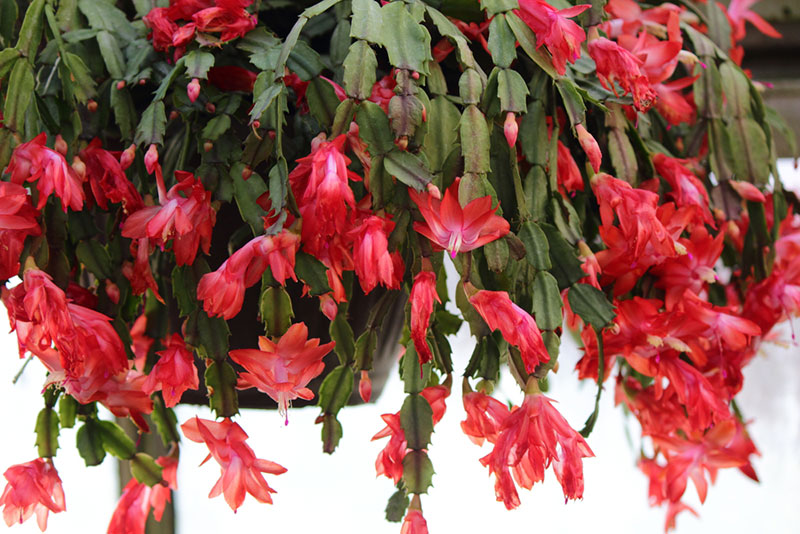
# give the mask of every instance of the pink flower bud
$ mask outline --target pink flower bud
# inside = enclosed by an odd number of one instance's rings
[[[575,126],[578,137],[580,143],[590,162],[592,167],[595,172],[599,171],[602,159],[602,154],[598,144],[594,137],[586,129],[581,123]]]
[[[504,123],[504,134],[509,146],[513,148],[516,143],[517,138],[518,134],[518,125],[516,121],[515,113],[509,111],[506,116]]]
[[[251,177],[253,173],[252,169],[248,166],[245,166],[242,171],[242,178],[245,182],[246,181]]]
[[[98,104],[95,100],[91,99],[87,102],[87,110],[91,113],[92,113],[96,112],[98,108]]]
[[[205,152],[210,152],[213,148],[213,142],[209,141],[205,141],[203,145],[203,148]]]
[[[67,143],[59,133],[55,140],[54,147],[56,151],[65,156],[66,156],[68,149]]]
[[[187,87],[187,93],[189,100],[193,103],[196,101],[200,93],[200,84],[198,78],[193,78],[190,82]]]
[[[372,384],[367,370],[362,370],[359,383],[359,393],[361,398],[363,402],[367,403],[370,401],[372,390]]]
[[[105,290],[108,297],[114,304],[118,304],[120,297],[120,291],[118,286],[109,279],[106,279],[105,284]]]
[[[77,156],[75,156],[72,163],[71,167],[82,180],[84,180],[86,175],[86,166],[84,162]]]
[[[120,165],[124,171],[131,166],[135,158],[136,148],[136,144],[131,144],[128,148],[123,151],[120,157]]]
[[[432,183],[428,183],[426,187],[427,192],[434,198],[440,201],[442,197],[441,192],[438,187],[434,184]]]
[[[117,90],[120,90],[126,87],[126,82],[125,80],[121,80],[117,82],[116,87]]]
[[[158,165],[158,152],[157,148],[155,144],[151,144],[148,149],[144,157],[144,160],[147,172],[151,174],[153,173],[156,165]]]

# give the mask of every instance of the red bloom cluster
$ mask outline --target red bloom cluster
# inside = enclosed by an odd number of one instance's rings
[[[552,57],[553,65],[559,74],[564,75],[566,71],[566,62],[574,63],[580,56],[581,45],[586,39],[586,35],[583,29],[574,22],[568,19],[575,17],[591,7],[589,3],[558,10],[543,0],[520,0],[519,9],[515,11],[524,22],[532,29],[536,36],[537,47],[546,46]]]
[[[163,468],[162,473],[163,484],[157,484],[151,487],[132,478],[126,485],[123,490],[108,527],[107,534],[144,534],[146,522],[152,508],[154,520],[161,521],[166,504],[171,501],[171,491],[177,490],[177,473],[178,461],[172,457],[162,456],[157,459],[156,463]]]
[[[257,458],[246,442],[248,436],[239,425],[226,418],[219,422],[201,419],[196,417],[182,424],[181,429],[187,439],[199,443],[205,443],[209,450],[209,454],[203,463],[213,457],[221,467],[221,475],[209,494],[209,499],[223,494],[226,501],[234,512],[241,506],[247,493],[263,503],[272,503],[271,493],[276,493],[267,483],[262,473],[278,475],[287,472],[285,468],[273,462]]]
[[[160,357],[148,375],[142,386],[142,390],[149,395],[158,390],[162,391],[164,403],[167,407],[173,407],[178,404],[182,395],[186,390],[199,388],[198,371],[194,364],[194,357],[179,334],[175,333],[167,341],[165,350],[155,353]]]
[[[20,185],[8,182],[0,182],[0,279],[5,280],[17,275],[20,268],[20,255],[23,249],[25,240],[29,236],[37,236],[41,234],[41,230],[37,221],[38,211],[32,207],[30,198],[26,189]]]
[[[502,403],[481,393],[467,393],[463,398],[467,418],[462,424],[462,428],[471,440],[479,444],[486,440],[495,445],[492,452],[480,460],[496,477],[495,489],[497,500],[503,502],[508,509],[516,508],[520,503],[515,484],[530,490],[533,484],[543,480],[545,469],[551,465],[567,499],[582,499],[584,489],[582,458],[594,456],[586,441],[572,428],[551,403],[551,399],[539,394],[527,394],[521,406],[510,410]]]
[[[247,12],[246,8],[252,4],[252,0],[170,0],[170,6],[165,8],[155,7],[142,19],[151,32],[147,37],[153,40],[154,49],[165,52],[174,47],[175,60],[183,55],[187,45],[195,38],[202,45],[218,45],[244,35],[255,27],[258,17]],[[220,35],[216,37],[211,33]]]

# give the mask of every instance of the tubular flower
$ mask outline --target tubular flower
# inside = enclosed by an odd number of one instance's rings
[[[592,134],[587,131],[583,124],[577,124],[575,128],[580,144],[587,156],[594,172],[598,172],[600,168],[602,160],[602,153],[596,140]]]
[[[204,301],[204,310],[210,315],[218,315],[227,320],[238,314],[241,309],[245,290],[260,280],[265,270],[269,265],[273,278],[283,285],[288,277],[297,280],[294,270],[295,253],[299,245],[299,236],[285,230],[275,236],[260,236],[253,239],[233,254],[215,271],[205,274],[198,283],[197,298]]]
[[[411,322],[410,327],[412,340],[421,365],[432,360],[433,356],[426,340],[427,331],[435,301],[442,303],[436,291],[436,280],[435,275],[432,271],[424,270],[418,273],[414,279],[410,295],[411,309]]]
[[[4,473],[7,484],[0,498],[0,506],[3,506],[3,517],[8,527],[16,523],[20,524],[27,521],[35,512],[38,526],[42,532],[46,530],[49,512],[58,513],[66,510],[64,493],[58,473],[50,461],[42,458],[38,458],[29,462],[9,467]]]
[[[398,289],[404,266],[398,253],[389,253],[388,248],[388,237],[395,226],[395,222],[372,215],[361,221],[360,225],[348,234],[353,238],[353,260],[356,274],[365,294],[369,294],[379,283],[390,289]],[[401,267],[399,274],[395,267],[396,263]]]
[[[476,445],[482,446],[486,439],[491,443],[496,443],[503,423],[510,413],[506,405],[490,396],[479,392],[470,392],[463,395],[462,400],[467,418],[461,424],[462,431]]]
[[[10,173],[10,181],[20,185],[25,182],[34,182],[38,180],[37,187],[40,196],[36,207],[39,211],[44,207],[50,194],[54,193],[60,199],[63,211],[66,212],[68,207],[78,212],[83,208],[84,196],[81,177],[68,165],[63,155],[56,151],[45,146],[46,134],[42,132],[30,141],[20,145],[14,150],[9,164],[5,172]]]
[[[429,193],[423,194],[409,188],[409,195],[415,203],[423,217],[425,222],[414,222],[413,226],[416,231],[431,240],[437,250],[446,249],[454,259],[457,253],[470,251],[506,235],[510,228],[509,223],[502,217],[495,214],[497,208],[491,209],[491,195],[475,199],[463,207],[458,202],[458,192],[460,179],[456,178],[453,183],[446,191],[442,200],[437,199]]]
[[[579,169],[568,148],[559,139],[557,142],[557,178],[560,190],[564,193],[571,193],[575,191],[584,191],[584,185],[583,179]]]
[[[263,473],[278,475],[287,472],[285,468],[271,461],[256,458],[254,452],[246,443],[247,435],[239,425],[227,418],[219,422],[201,419],[196,417],[182,424],[181,429],[187,439],[200,443],[205,443],[209,450],[209,454],[203,463],[213,457],[221,467],[221,475],[209,494],[209,499],[223,494],[225,500],[234,512],[241,506],[247,493],[262,503],[272,503],[271,493],[275,493],[264,478]]]
[[[402,524],[400,534],[428,534],[427,523],[420,509],[409,508]]]
[[[514,481],[520,486],[530,490],[535,482],[543,481],[545,469],[551,465],[567,499],[582,499],[584,486],[582,464],[582,458],[594,456],[587,443],[567,422],[551,403],[551,399],[539,394],[527,394],[523,403],[518,409],[513,409],[503,421],[492,452],[480,460],[496,477],[495,489],[497,500],[502,501],[509,510],[520,504]]]
[[[20,185],[8,182],[0,182],[0,279],[6,280],[18,274],[20,267],[20,256],[27,236],[37,236],[42,233],[36,218],[38,214],[32,205],[27,190]]]
[[[549,356],[545,347],[541,334],[535,321],[531,315],[512,302],[507,293],[503,291],[479,290],[469,297],[470,302],[486,322],[491,330],[499,330],[507,341],[519,348],[522,359],[528,372],[532,374],[539,364],[549,361]]]
[[[155,169],[159,192],[160,206],[145,207],[130,215],[122,226],[122,236],[134,239],[149,238],[153,244],[164,248],[169,240],[173,240],[173,248],[178,266],[193,264],[199,245],[207,255],[211,241],[211,234],[216,218],[216,213],[211,205],[211,192],[206,190],[201,182],[190,173],[176,170],[175,175],[178,183],[168,191],[165,187],[159,164],[155,163]]]
[[[630,52],[614,42],[602,37],[588,41],[588,50],[597,67],[597,75],[601,84],[607,89],[617,94],[616,83],[621,87],[624,93],[632,93],[635,108],[642,112],[647,111],[656,99],[656,95],[647,78],[640,70],[642,62]]]
[[[230,356],[234,361],[245,368],[246,372],[240,374],[238,387],[242,389],[254,387],[268,395],[278,403],[279,413],[285,416],[288,425],[288,408],[292,400],[298,398],[309,400],[315,396],[306,386],[309,381],[320,374],[324,368],[323,357],[333,349],[335,342],[319,345],[319,339],[308,339],[308,330],[305,323],[294,323],[276,343],[263,336],[259,337],[259,349],[240,349],[231,351]]]
[[[564,9],[558,10],[542,0],[521,0],[515,13],[531,28],[536,35],[537,47],[545,45],[552,56],[553,65],[560,76],[565,74],[567,61],[574,63],[580,56],[581,45],[586,39],[586,34],[581,27],[569,19],[576,16],[592,6],[588,4],[577,5]]]
[[[128,180],[121,163],[121,157],[102,148],[100,139],[95,138],[80,153],[80,157],[86,166],[86,174],[91,192],[97,205],[104,210],[108,209],[108,202],[122,204],[125,213],[133,213],[144,207],[143,200],[133,184]]]
[[[171,491],[177,490],[177,471],[178,461],[173,458],[161,456],[155,462],[162,467],[162,476],[163,482],[150,487],[132,478],[126,485],[115,509],[108,527],[107,534],[144,534],[147,518],[152,508],[155,521],[161,521],[166,503],[171,501]]]
[[[189,389],[197,389],[199,385],[198,373],[194,363],[193,353],[187,347],[184,341],[179,334],[175,333],[169,339],[165,350],[157,352],[159,359],[148,375],[142,387],[143,392],[150,395],[155,391],[160,389],[164,398],[164,402],[167,407],[173,407],[178,404],[183,393]]]

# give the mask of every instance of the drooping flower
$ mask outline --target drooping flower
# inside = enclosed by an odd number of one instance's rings
[[[240,374],[238,387],[243,389],[254,387],[268,395],[278,403],[279,413],[285,416],[288,424],[288,408],[292,400],[298,397],[307,400],[314,398],[313,392],[306,387],[309,381],[320,374],[324,368],[323,357],[333,349],[335,342],[319,345],[319,339],[308,339],[308,329],[303,322],[293,324],[281,338],[275,342],[263,336],[259,337],[259,349],[238,349],[230,352],[230,357],[237,363],[245,368],[246,372]]]
[[[400,534],[428,534],[427,523],[420,509],[416,508],[409,508],[402,524]]]
[[[503,502],[508,509],[513,509],[520,504],[514,481],[523,488],[530,489],[534,483],[543,480],[545,469],[552,465],[556,477],[561,485],[566,499],[582,499],[584,488],[582,458],[594,456],[587,443],[568,423],[544,395],[534,393],[525,395],[525,400],[518,409],[513,409],[503,421],[492,452],[480,460],[496,478],[495,489],[497,500]]]
[[[579,141],[594,171],[598,172],[600,168],[602,160],[602,153],[596,140],[592,134],[581,124],[577,124],[575,128]]]
[[[144,207],[143,201],[135,186],[129,181],[124,171],[125,166],[122,165],[122,155],[118,156],[102,148],[100,139],[95,138],[80,152],[79,156],[86,166],[86,174],[91,192],[98,206],[104,210],[108,210],[108,202],[122,204],[125,213],[133,213]]]
[[[153,510],[153,516],[156,521],[161,521],[166,503],[171,501],[171,491],[177,490],[177,471],[178,461],[172,457],[161,456],[155,462],[163,468],[162,473],[163,483],[157,484],[151,487],[132,478],[125,486],[111,519],[106,534],[144,534],[146,522],[151,509]]]
[[[435,274],[429,270],[422,270],[415,276],[410,295],[411,308],[410,323],[411,337],[421,365],[432,360],[433,356],[426,339],[431,314],[433,310],[434,300],[442,303],[436,291],[436,281]]]
[[[213,457],[221,467],[221,475],[209,494],[209,499],[223,494],[228,505],[235,511],[241,506],[247,493],[263,503],[272,503],[271,493],[275,493],[264,478],[263,473],[278,475],[283,473],[287,470],[275,462],[256,458],[253,450],[246,444],[247,434],[239,425],[227,418],[219,422],[201,419],[196,417],[182,424],[181,429],[187,439],[200,443],[205,443],[210,452],[204,462]]]
[[[364,293],[368,294],[379,284],[391,289],[397,289],[402,278],[402,273],[405,269],[401,258],[398,252],[390,253],[388,249],[388,236],[396,226],[394,222],[377,216],[371,215],[361,221],[360,225],[352,230],[349,234],[353,240],[353,261],[356,274]]]
[[[210,316],[219,315],[227,320],[238,314],[241,309],[245,290],[260,280],[268,265],[274,279],[283,285],[288,277],[297,280],[294,270],[295,253],[299,245],[299,236],[285,229],[279,234],[272,236],[259,236],[253,239],[231,255],[217,270],[204,275],[198,284],[197,298],[203,301],[205,310]]]
[[[66,212],[68,207],[78,212],[83,208],[84,196],[82,180],[78,175],[67,163],[62,154],[46,146],[46,133],[41,133],[30,141],[22,144],[15,148],[8,166],[5,172],[10,173],[10,181],[20,185],[26,182],[37,182],[37,188],[39,192],[39,199],[36,207],[39,211],[44,207],[50,194],[54,193],[60,199],[63,211]]]
[[[575,191],[584,191],[584,185],[583,178],[577,165],[568,147],[559,140],[557,142],[557,178],[560,190],[564,193],[571,193]]]
[[[161,390],[166,407],[172,407],[178,404],[182,395],[186,390],[199,388],[198,372],[194,364],[194,357],[179,334],[174,333],[166,343],[166,349],[156,353],[159,357],[141,388],[148,396],[157,390]]]
[[[497,208],[491,209],[492,200],[490,195],[472,200],[463,208],[458,202],[458,192],[460,179],[456,178],[453,183],[445,192],[443,199],[439,200],[429,193],[423,194],[409,188],[409,195],[415,203],[423,217],[425,222],[414,222],[413,226],[416,231],[431,240],[437,250],[446,249],[454,258],[457,253],[470,251],[506,235],[511,227],[503,217],[495,215]]]
[[[656,95],[647,78],[640,70],[642,61],[627,50],[611,40],[601,37],[589,40],[588,47],[589,54],[596,63],[598,79],[603,87],[617,94],[616,83],[622,88],[624,94],[631,93],[637,110],[644,112],[651,106],[656,99]]]
[[[29,462],[9,467],[4,473],[7,484],[0,498],[0,506],[3,506],[3,517],[8,527],[16,523],[20,524],[27,521],[35,512],[38,526],[43,533],[46,529],[49,512],[58,513],[66,510],[64,493],[59,476],[51,461],[42,458],[38,458]]]
[[[171,239],[178,266],[193,264],[198,247],[202,246],[204,253],[208,254],[211,241],[211,233],[216,220],[216,213],[211,204],[211,194],[193,174],[183,171],[174,171],[178,183],[167,191],[165,186],[160,165],[157,159],[158,155],[152,145],[144,159],[149,172],[155,172],[159,195],[159,206],[145,207],[130,215],[122,226],[122,236],[134,239],[149,238],[153,244],[164,248]]]
[[[518,348],[527,371],[532,374],[538,365],[546,362],[550,359],[539,329],[533,317],[521,308],[512,302],[507,293],[503,291],[495,291],[481,290],[475,291],[473,287],[468,293],[474,292],[469,298],[470,302],[486,322],[491,330],[499,330],[507,341]]]
[[[463,395],[462,400],[466,414],[466,418],[461,424],[462,431],[475,444],[481,446],[487,440],[491,443],[496,443],[503,423],[510,413],[507,405],[486,394],[479,392],[470,392]]]
[[[689,168],[690,160],[674,158],[658,153],[652,159],[657,173],[669,183],[673,190],[670,194],[678,206],[695,206],[697,210],[697,219],[703,223],[715,227],[714,219],[709,209],[709,195],[703,183]]]
[[[576,16],[592,6],[588,4],[582,4],[559,10],[553,7],[543,0],[519,0],[519,10],[514,11],[533,31],[536,35],[537,47],[545,45],[552,56],[554,68],[561,75],[565,74],[567,61],[574,63],[580,56],[581,45],[586,39],[586,35],[583,29],[577,24],[569,19]]]
[[[20,268],[20,255],[23,249],[25,240],[28,236],[37,236],[41,234],[41,230],[36,219],[38,214],[32,205],[27,190],[20,185],[9,182],[0,182],[0,279],[5,280],[17,275]]]

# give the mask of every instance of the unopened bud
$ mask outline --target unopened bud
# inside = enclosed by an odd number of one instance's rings
[[[75,156],[72,163],[71,167],[82,180],[84,180],[86,175],[86,166],[84,162],[77,156]]]
[[[441,200],[442,197],[441,192],[437,186],[431,182],[427,184],[426,189],[429,194],[433,197],[438,200]]]
[[[372,384],[367,370],[362,370],[359,383],[359,393],[361,398],[363,402],[368,403],[370,400],[372,392]]]
[[[143,79],[145,78],[138,80],[138,84],[141,86],[146,84],[147,83],[147,79]]]
[[[177,110],[172,110],[169,115],[169,117],[168,117],[170,121],[177,119],[179,116],[179,114]]]
[[[151,144],[148,149],[144,157],[144,160],[147,172],[151,174],[154,172],[156,164],[158,166],[158,153],[156,144]]]
[[[513,147],[516,143],[517,138],[518,134],[518,125],[516,121],[515,113],[509,111],[506,115],[504,123],[504,134],[507,141],[509,147]]]
[[[423,103],[422,108],[422,120],[423,122],[427,122],[427,113],[426,108]]]
[[[131,144],[130,146],[123,151],[120,157],[120,165],[124,171],[131,166],[135,158],[136,146],[135,144]]]
[[[260,128],[260,121],[258,120],[254,120],[252,124],[253,128],[256,129]]]
[[[117,90],[120,90],[126,87],[126,82],[125,80],[121,80],[117,82],[116,87]]]
[[[216,109],[214,104],[210,102],[207,102],[205,106],[206,111],[211,114],[215,113],[215,111]]]
[[[203,145],[203,148],[205,152],[210,152],[213,148],[213,142],[209,141],[205,141]]]
[[[276,137],[276,132],[273,130],[269,130],[267,133],[267,135],[270,139],[274,141]]]
[[[330,294],[326,294],[319,297],[320,301],[320,308],[323,314],[331,321],[335,319],[338,312],[338,307],[336,303]]]
[[[200,93],[200,84],[198,78],[193,78],[187,86],[187,93],[189,100],[193,103],[196,101]]]
[[[582,124],[575,125],[575,128],[579,142],[584,150],[595,173],[599,171],[602,160],[602,154],[596,139],[586,129]]]
[[[66,142],[59,133],[56,137],[54,145],[54,149],[61,154],[65,156],[68,150],[68,146]]]
[[[419,72],[415,71],[412,71],[411,76],[414,80],[418,80],[420,77],[420,76]]]
[[[401,135],[395,142],[396,146],[402,151],[406,151],[408,146],[408,136],[406,135]]]
[[[108,297],[114,304],[118,304],[120,299],[120,291],[118,286],[109,279],[106,279],[105,284],[105,290]]]
[[[92,113],[96,112],[98,108],[98,104],[95,100],[91,99],[87,102],[87,110]]]
[[[243,180],[246,181],[252,176],[253,172],[253,171],[250,167],[246,165],[243,169],[241,175]]]

